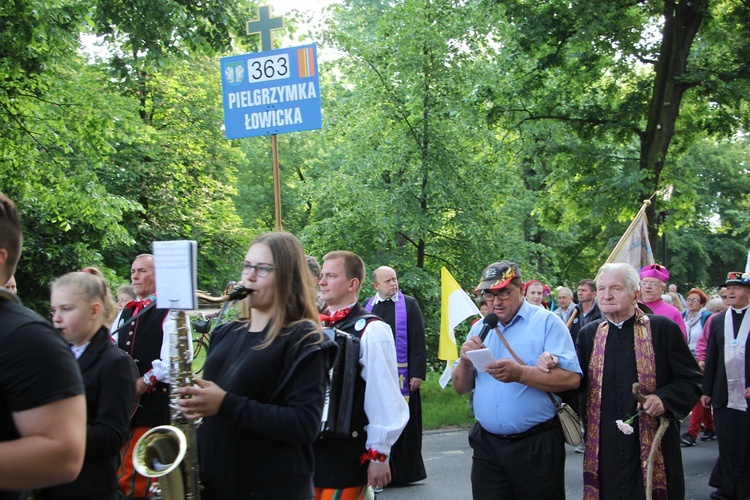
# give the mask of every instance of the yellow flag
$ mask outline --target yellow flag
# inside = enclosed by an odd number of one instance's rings
[[[458,359],[458,349],[453,329],[460,323],[470,316],[481,315],[475,303],[459,285],[446,268],[442,266],[441,273],[441,322],[438,359],[452,361]]]

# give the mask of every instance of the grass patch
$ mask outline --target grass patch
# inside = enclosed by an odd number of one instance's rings
[[[422,400],[422,417],[424,430],[431,430],[456,427],[461,428],[467,428],[475,422],[469,404],[470,399],[469,394],[458,395],[451,385],[442,390],[438,382],[441,373],[430,372],[420,389]]]

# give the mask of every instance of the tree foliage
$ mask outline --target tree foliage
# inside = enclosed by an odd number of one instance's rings
[[[387,263],[397,270],[404,290],[420,299],[426,317],[431,347],[436,347],[439,321],[439,270],[444,265],[469,290],[487,263],[505,258],[519,262],[526,277],[569,286],[594,275],[647,197],[671,188],[671,198],[659,194],[649,215],[654,251],[660,259],[665,241],[670,274],[683,291],[695,285],[716,286],[727,271],[741,268],[750,242],[750,204],[747,159],[750,5],[740,0],[610,2],[497,0],[344,0],[331,6],[316,42],[337,54],[320,62],[324,129],[278,136],[283,226],[303,239],[307,253],[319,258],[335,248],[356,251],[370,269]],[[235,264],[253,234],[275,228],[271,148],[267,137],[227,142],[222,130],[218,56],[257,49],[257,39],[243,34],[254,3],[120,0],[11,0],[0,7],[0,189],[20,204],[26,237],[18,278],[24,300],[43,312],[51,278],[87,265],[100,265],[115,284],[125,280],[134,255],[150,250],[153,240],[194,239],[199,242],[199,285],[215,293],[236,276]],[[81,51],[81,35],[97,35],[103,51],[98,58]],[[368,278],[363,295],[372,292]]]

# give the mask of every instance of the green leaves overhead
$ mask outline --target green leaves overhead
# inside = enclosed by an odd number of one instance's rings
[[[668,266],[679,285],[714,284],[722,274],[743,264],[750,241],[746,134],[748,122],[750,8],[742,0],[611,2],[558,1],[344,0],[328,7],[323,32],[310,36],[328,56],[320,61],[324,129],[278,136],[283,226],[301,237],[307,252],[319,258],[332,249],[348,249],[363,255],[369,269],[385,263],[397,268],[404,288],[421,299],[431,331],[437,332],[439,271],[444,264],[469,289],[487,262],[505,258],[520,262],[525,275],[556,286],[593,276],[646,198],[671,185],[672,199],[656,198],[650,221],[658,257],[666,235]],[[153,240],[189,238],[199,241],[199,280],[201,288],[217,291],[236,276],[234,266],[253,234],[275,228],[271,146],[267,137],[228,142],[223,135],[218,57],[258,48],[243,32],[255,4],[246,2],[10,0],[0,7],[0,188],[20,204],[27,237],[19,273],[27,302],[42,309],[51,277],[91,264],[102,265],[116,280],[126,280],[133,255],[150,250]],[[96,35],[104,50],[98,58],[80,52],[80,34]],[[654,215],[667,210],[664,221]]]

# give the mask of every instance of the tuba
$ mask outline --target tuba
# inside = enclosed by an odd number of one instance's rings
[[[170,393],[171,425],[158,426],[147,431],[137,442],[133,451],[133,459],[134,467],[139,474],[151,478],[159,478],[155,497],[170,500],[200,500],[199,468],[197,450],[196,429],[201,421],[189,421],[178,408],[177,401],[182,396],[176,392],[178,388],[192,385],[193,374],[191,365],[192,361],[189,348],[191,342],[186,313],[180,310],[172,310],[170,314],[178,327],[171,333],[170,344]]]

